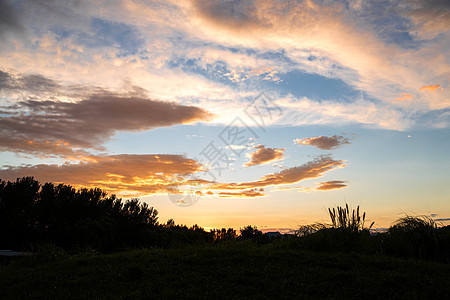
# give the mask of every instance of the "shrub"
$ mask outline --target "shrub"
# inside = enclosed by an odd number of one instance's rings
[[[436,222],[432,219],[426,216],[408,216],[408,215],[397,220],[388,230],[385,248],[387,254],[392,254],[398,256],[404,256],[430,260],[441,259],[448,255],[448,247],[445,245],[444,240],[438,230]]]

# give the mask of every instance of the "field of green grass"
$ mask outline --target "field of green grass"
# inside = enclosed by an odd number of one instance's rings
[[[132,250],[108,254],[86,254],[68,255],[56,252],[43,256],[26,257],[20,258],[1,268],[0,277],[1,299],[116,299],[185,298],[196,299],[219,298],[256,298],[260,299],[291,298],[343,299],[347,298],[408,299],[450,299],[450,264],[402,259],[372,255],[368,256],[351,253],[318,253],[267,245],[260,246],[245,242],[212,246],[189,247],[176,249],[152,249]]]

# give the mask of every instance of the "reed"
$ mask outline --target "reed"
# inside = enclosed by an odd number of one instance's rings
[[[348,204],[346,204],[345,207],[338,206],[335,208],[328,208],[328,212],[332,223],[331,226],[334,228],[342,229],[342,230],[354,232],[359,232],[363,230],[370,230],[374,224],[374,222],[367,228],[364,227],[366,214],[365,212],[360,216],[360,208],[358,204],[357,208],[350,211]]]

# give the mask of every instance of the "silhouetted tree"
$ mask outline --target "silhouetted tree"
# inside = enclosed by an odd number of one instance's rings
[[[253,226],[249,225],[245,227],[240,229],[240,234],[241,232],[240,238],[246,240],[250,240],[257,241],[261,240],[262,236],[263,236],[262,232],[258,230],[256,226],[252,227]]]
[[[84,246],[88,245],[104,249],[109,249],[122,243],[130,243],[139,231],[146,230],[153,230],[158,226],[157,211],[145,203],[140,203],[138,199],[131,199],[124,203],[114,195],[108,197],[106,193],[97,188],[75,190],[72,186],[60,184],[56,186],[52,183],[47,183],[41,186],[33,177],[24,177],[12,182],[7,182],[0,180],[0,248],[29,249],[34,242],[49,242],[63,247]]]
[[[211,233],[213,237],[214,241],[228,241],[235,240],[237,236],[236,230],[235,230],[232,228],[227,228],[229,229],[223,228],[221,229],[215,229],[211,230]]]

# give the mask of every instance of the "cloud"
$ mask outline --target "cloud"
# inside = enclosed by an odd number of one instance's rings
[[[204,1],[192,0],[186,5],[194,24],[200,24],[199,28],[204,35],[218,43],[231,45],[236,48],[244,47],[266,51],[282,49],[292,68],[284,68],[281,73],[294,69],[342,80],[350,86],[374,99],[376,106],[391,102],[402,91],[413,91],[426,80],[441,80],[448,83],[448,55],[445,54],[448,42],[448,26],[440,26],[441,38],[425,42],[413,35],[418,29],[406,19],[411,17],[410,12],[423,10],[434,14],[426,14],[426,22],[432,24],[442,24],[441,20],[448,19],[448,7],[439,0],[430,5],[423,1],[410,1],[401,7],[387,3],[388,7],[373,4],[368,1],[361,4],[361,9],[350,7],[346,2],[301,1],[294,3],[274,0],[270,1],[257,0],[251,1]],[[420,103],[422,111],[446,108],[450,105],[448,94],[435,98],[421,98]],[[417,102],[408,105],[409,110],[417,111]],[[399,111],[407,117],[412,115],[407,111]],[[389,13],[387,23],[383,13]],[[362,14],[367,9],[372,14]]]
[[[439,85],[431,85],[427,86],[423,86],[418,90],[421,91],[430,91],[432,92],[438,90],[443,91],[444,89]]]
[[[241,190],[283,185],[296,183],[306,179],[321,177],[324,173],[337,168],[345,167],[343,160],[335,160],[327,156],[322,156],[303,165],[289,168],[281,171],[281,172],[269,174],[262,177],[257,181],[238,183],[224,183],[212,184],[208,189],[219,190]]]
[[[250,162],[245,163],[244,166],[248,166],[246,167],[257,165],[268,163],[273,161],[282,159],[284,156],[284,150],[286,149],[276,148],[267,148],[266,149],[264,145],[259,145],[253,148],[258,150],[248,154],[249,159],[250,157]]]
[[[401,96],[395,99],[397,101],[403,101],[410,100],[414,97],[411,95],[406,93],[402,93]]]
[[[288,96],[277,100],[276,104],[283,109],[283,116],[275,121],[277,125],[295,126],[308,125],[357,124],[361,124],[366,127],[373,128],[379,128],[400,130],[404,130],[414,125],[414,119],[410,116],[406,116],[403,111],[391,105],[376,104],[362,97],[351,103],[340,103],[333,101],[317,101],[306,98],[296,98],[292,96]]]
[[[41,153],[45,155],[74,155],[73,148],[88,148],[99,149],[101,144],[106,141],[119,131],[141,131],[181,124],[188,124],[200,121],[206,121],[212,119],[212,114],[198,107],[182,105],[171,102],[154,100],[147,97],[142,89],[136,87],[128,93],[118,93],[87,87],[83,91],[83,87],[79,87],[82,91],[79,95],[68,95],[76,101],[72,102],[53,100],[27,100],[0,107],[6,114],[0,120],[0,149],[4,151],[13,151],[27,153]],[[2,88],[11,90],[19,89],[23,86],[34,91],[62,90],[60,86],[53,81],[41,76],[26,76],[16,79],[3,71],[0,76],[7,79],[2,84]]]
[[[88,187],[98,187],[108,192],[126,196],[140,196],[166,193],[168,194],[191,193],[195,191],[199,196],[215,194],[220,197],[229,197],[248,198],[265,196],[264,189],[266,187],[292,184],[307,179],[321,177],[324,173],[334,169],[345,167],[344,161],[337,161],[324,156],[303,165],[286,169],[278,173],[267,174],[257,181],[238,183],[217,183],[195,177],[206,170],[198,161],[179,155],[155,154],[140,155],[122,154],[121,155],[87,156],[78,162],[70,163],[66,162],[62,165],[49,165],[45,164],[18,166],[7,166],[0,170],[0,179],[5,180],[12,180],[26,176],[33,176],[41,182],[51,182],[68,184],[77,188]]]
[[[14,76],[2,77],[3,91],[17,94],[16,99],[32,99],[23,96],[24,92],[47,96],[46,100],[60,99],[60,86],[49,77],[73,84],[93,83],[114,89],[126,79],[150,90],[149,99],[175,100],[179,104],[197,106],[217,114],[216,124],[228,124],[256,89],[253,79],[283,77],[292,71],[316,74],[343,81],[370,100],[347,99],[342,101],[311,100],[299,97],[284,112],[284,120],[275,120],[267,125],[337,124],[352,123],[368,124],[372,127],[403,130],[415,124],[422,124],[417,116],[432,109],[443,109],[449,107],[448,84],[448,26],[441,26],[448,18],[448,5],[440,1],[408,1],[401,7],[395,8],[386,23],[371,23],[373,16],[382,15],[376,6],[364,0],[359,11],[356,5],[349,6],[342,2],[302,1],[292,5],[282,1],[206,1],[131,2],[127,1],[113,2],[103,5],[98,2],[42,1],[0,2],[12,9],[12,23],[27,28],[32,38],[28,43],[17,41],[6,45],[0,56],[0,65],[33,75]],[[118,25],[129,30],[139,40],[138,53],[123,52],[123,36],[113,35]],[[426,94],[416,90],[426,82],[439,82],[445,89],[442,93]],[[407,36],[411,43],[405,48],[394,39],[387,41],[382,33],[391,29],[390,35]],[[86,37],[93,39],[104,32],[109,41],[100,47],[94,43],[86,43]],[[219,78],[225,74],[232,78],[237,74],[248,82],[239,86]],[[404,91],[414,97],[414,101],[392,102]],[[440,34],[439,38],[421,41],[426,36],[414,32]],[[28,140],[19,136],[16,140],[2,144],[25,144]],[[432,119],[428,124],[445,127],[447,123]],[[188,63],[184,65],[176,64],[173,58],[182,58]],[[408,25],[392,28],[389,23],[398,22]],[[53,144],[64,139],[47,139]],[[48,140],[32,140],[37,145]],[[406,24],[405,16],[414,22]],[[383,12],[391,8],[387,2]],[[75,147],[72,141],[67,151]],[[361,14],[366,9],[372,14]]]
[[[409,0],[410,4],[414,7],[406,13],[411,19],[415,25],[415,29],[414,33],[419,37],[425,39],[431,39],[442,33],[447,31],[450,26],[450,6],[447,0]]]
[[[7,1],[2,0],[0,3],[0,38],[4,38],[10,31],[19,33],[24,31],[24,28],[18,14],[17,14],[16,10],[13,5],[12,5]]]
[[[300,190],[305,188],[302,186],[295,186],[293,187],[277,187],[273,189],[273,191],[277,191],[292,190]]]
[[[23,91],[42,94],[43,93],[50,92],[53,94],[57,94],[63,87],[53,80],[38,74],[23,75],[10,73],[0,70],[0,91]]]
[[[87,157],[88,160],[77,163],[66,163],[62,165],[47,165],[43,164],[31,166],[26,166],[10,167],[0,170],[0,178],[4,180],[14,180],[17,178],[25,176],[33,176],[38,180],[42,182],[50,182],[70,184],[78,188],[83,187],[98,187],[112,193],[131,193],[139,195],[165,193],[172,191],[176,179],[180,177],[184,177],[197,172],[203,171],[203,166],[193,159],[189,159],[181,155],[168,155],[164,154],[152,155],[131,155],[124,154],[120,155],[96,156]]]
[[[319,183],[319,185],[315,190],[325,191],[328,190],[344,188],[348,186],[346,183],[348,181],[343,181],[333,180],[335,181],[331,181],[323,182]]]
[[[315,137],[311,138],[307,138],[297,139],[293,141],[301,145],[310,145],[318,148],[324,150],[332,150],[340,147],[345,144],[350,144],[349,139],[342,136],[336,135],[330,137],[324,136]]]
[[[220,197],[224,197],[243,198],[248,198],[261,197],[266,195],[267,194],[263,193],[263,189],[249,189],[251,190],[247,190],[240,192],[220,192],[216,194]]]
[[[450,221],[450,218],[438,218],[440,219],[435,219],[435,221],[442,222]]]
[[[418,98],[413,92],[425,82],[440,82],[444,88],[448,82],[448,62],[446,51],[448,40],[447,27],[441,26],[440,37],[424,42],[413,32],[445,19],[449,7],[438,1],[409,1],[400,7],[392,3],[378,5],[365,1],[353,6],[343,2],[303,1],[295,2],[250,0],[246,1],[121,1],[108,3],[83,1],[15,1],[14,6],[19,19],[29,31],[31,39],[23,44],[18,40],[3,46],[6,50],[0,56],[0,64],[5,68],[13,68],[25,73],[34,72],[75,84],[95,83],[114,90],[126,79],[149,90],[152,99],[175,100],[186,105],[197,104],[213,112],[224,112],[219,120],[223,125],[231,121],[225,116],[234,116],[241,107],[239,102],[262,87],[257,85],[265,79],[275,81],[292,71],[315,74],[343,81],[359,93],[369,96],[367,104],[373,106],[380,113],[366,115],[356,98],[343,102],[331,101],[330,107],[340,114],[339,118],[330,117],[328,123],[357,122],[370,123],[383,128],[396,129],[407,127],[409,119],[417,113],[450,106],[447,90],[432,97],[424,97],[414,103],[394,103],[402,106],[402,110],[384,106],[405,91]],[[424,16],[426,21],[411,22],[413,14]],[[224,75],[233,80],[246,80],[237,84],[223,79]],[[322,106],[323,100],[311,101],[313,106]],[[131,32],[129,36],[120,35],[121,29]],[[386,35],[407,38],[386,39]],[[398,40],[408,40],[407,48]],[[186,64],[179,64],[178,59],[184,60]],[[291,125],[297,125],[293,119]]]

